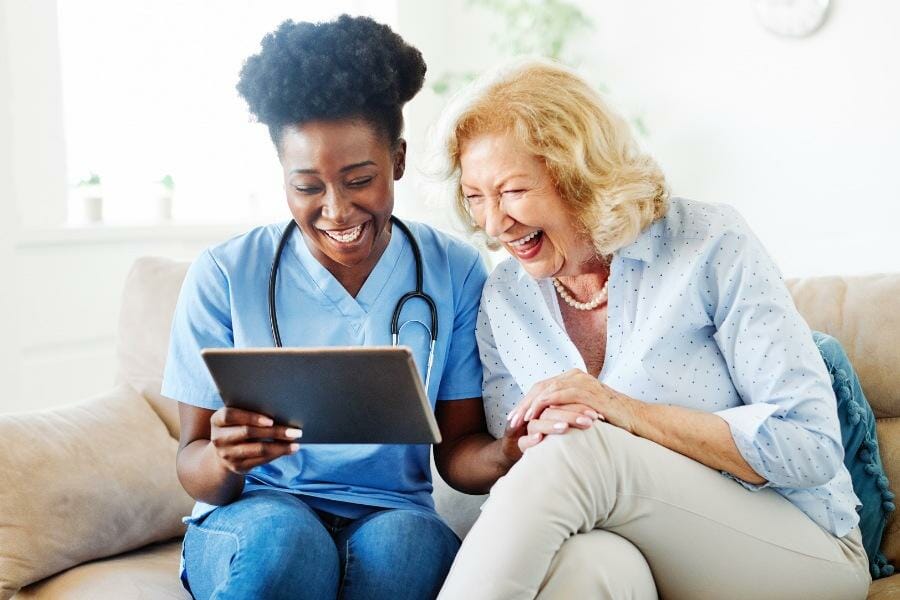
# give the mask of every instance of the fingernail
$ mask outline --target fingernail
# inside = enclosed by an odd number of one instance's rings
[[[264,426],[270,426],[274,425],[274,421],[270,418],[264,417],[260,417],[258,421],[259,425]]]
[[[293,443],[289,446],[291,452],[296,452],[299,450],[300,446],[298,443]]]
[[[515,415],[516,413],[516,411],[511,411],[507,416],[507,421],[511,421]]]
[[[559,431],[565,430],[568,427],[567,423],[563,422],[558,422],[553,425],[553,428]]]
[[[539,440],[541,435],[540,433],[536,433],[531,436],[533,440]]]
[[[533,411],[533,408],[530,408],[525,414],[524,419],[525,421],[529,421],[531,419]]]
[[[601,416],[595,411],[591,410],[587,410],[584,414],[588,417],[595,420],[599,418]]]
[[[285,436],[292,438],[298,438],[302,437],[302,430],[295,428],[289,428],[285,430]]]
[[[598,419],[601,420],[605,421],[606,420],[604,415],[598,413]]]
[[[592,424],[594,419],[582,416],[576,419],[576,423],[581,424],[579,425],[589,426]]]

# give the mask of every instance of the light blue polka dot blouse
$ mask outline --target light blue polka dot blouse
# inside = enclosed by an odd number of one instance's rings
[[[732,208],[672,198],[668,212],[629,245],[616,252],[611,263],[606,354],[600,380],[623,393],[646,402],[676,405],[713,412],[727,421],[742,457],[777,491],[833,535],[844,536],[858,524],[857,501],[845,466],[835,399],[825,367],[807,326],[795,307],[779,271],[742,218]],[[507,415],[534,383],[574,368],[586,369],[582,358],[565,331],[556,294],[550,280],[534,280],[511,257],[496,268],[485,286],[477,323],[477,338],[483,366],[483,393],[489,429],[496,438],[502,435]]]

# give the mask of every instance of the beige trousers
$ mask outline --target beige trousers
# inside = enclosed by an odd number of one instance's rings
[[[479,518],[465,540],[439,597],[446,600],[561,598],[662,598],[671,600],[738,599],[784,599],[850,600],[866,598],[870,581],[867,558],[857,529],[841,539],[829,534],[774,490],[750,491],[716,471],[650,441],[600,421],[589,430],[551,436],[531,450],[493,488]]]

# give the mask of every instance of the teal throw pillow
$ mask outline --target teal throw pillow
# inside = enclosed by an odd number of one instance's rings
[[[862,505],[858,510],[860,518],[859,524],[873,579],[893,574],[894,568],[880,551],[881,541],[888,514],[895,509],[894,496],[884,471],[879,451],[874,415],[863,393],[859,380],[839,342],[831,336],[818,332],[813,332],[813,337],[832,379],[832,385],[835,393],[845,455],[844,462],[850,473],[854,490]]]

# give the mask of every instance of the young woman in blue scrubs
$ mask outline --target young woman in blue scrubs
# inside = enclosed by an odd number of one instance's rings
[[[184,488],[197,500],[183,544],[183,580],[195,598],[428,598],[436,596],[460,542],[434,511],[428,445],[302,445],[302,434],[258,414],[225,408],[199,354],[202,348],[273,346],[267,300],[269,270],[286,222],[258,228],[206,251],[193,264],[184,283],[175,315],[162,393],[180,402],[181,442],[176,467]],[[409,239],[391,222],[394,184],[404,173],[406,142],[401,138],[403,105],[421,89],[426,68],[419,52],[386,27],[367,18],[344,18],[320,24],[286,22],[263,39],[261,52],[247,60],[237,87],[258,120],[267,125],[282,165],[288,207],[296,226],[281,255],[275,298],[283,346],[390,345],[390,317],[400,297],[415,287],[415,267]],[[457,471],[478,460],[480,473],[506,461],[505,453],[515,452],[515,439],[483,449],[484,417],[481,404],[481,368],[473,332],[485,271],[476,250],[423,224],[407,223],[422,252],[425,290],[436,302],[439,330],[428,392],[445,442],[435,451],[440,464]],[[428,305],[413,300],[401,312],[400,343],[411,347],[424,378],[430,342]]]

